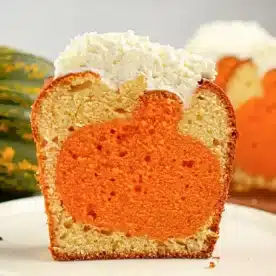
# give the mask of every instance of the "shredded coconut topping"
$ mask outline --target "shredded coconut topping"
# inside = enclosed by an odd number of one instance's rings
[[[55,78],[73,72],[77,72],[90,70],[99,73],[104,82],[114,88],[118,88],[120,84],[128,80],[134,79],[139,75],[144,75],[147,80],[149,91],[154,89],[165,90],[175,93],[181,98],[185,106],[189,104],[190,98],[197,86],[199,81],[203,78],[214,79],[216,75],[215,68],[215,64],[213,61],[188,52],[183,49],[176,49],[170,46],[164,46],[157,43],[150,42],[149,38],[135,35],[133,31],[129,31],[124,33],[108,33],[104,34],[92,33],[86,33],[71,40],[71,42],[55,61]]]

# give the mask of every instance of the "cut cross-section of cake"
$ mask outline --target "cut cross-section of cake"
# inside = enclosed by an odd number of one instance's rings
[[[204,25],[196,32],[194,36],[189,42],[186,49],[192,52],[210,57],[216,61],[218,74],[216,78],[215,83],[222,88],[229,97],[236,111],[237,125],[239,136],[237,143],[237,148],[235,162],[235,170],[233,180],[232,191],[240,193],[258,194],[262,191],[271,193],[276,191],[276,162],[274,161],[276,153],[276,146],[275,142],[276,132],[276,96],[275,92],[276,86],[276,39],[272,37],[269,33],[258,24],[254,22],[231,21],[227,22],[220,21]]]
[[[181,50],[151,42],[146,38],[128,32],[102,34],[92,33],[76,37],[55,62],[56,72],[54,78],[47,81],[33,107],[32,114],[32,127],[37,147],[40,175],[40,184],[44,196],[50,236],[50,249],[54,258],[60,260],[126,258],[170,258],[174,257],[189,258],[207,258],[211,255],[219,235],[219,225],[231,178],[236,139],[236,130],[234,112],[228,99],[222,91],[208,79],[214,78],[214,63]]]

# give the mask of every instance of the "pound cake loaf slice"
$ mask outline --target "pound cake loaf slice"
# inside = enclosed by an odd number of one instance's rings
[[[40,184],[44,196],[50,236],[50,250],[55,260],[76,260],[124,258],[207,258],[211,255],[219,235],[219,225],[231,177],[236,138],[236,132],[234,112],[228,99],[222,91],[208,80],[214,78],[214,64],[184,51],[150,42],[148,38],[137,36],[132,32],[102,34],[92,33],[76,37],[55,62],[56,69],[54,78],[44,87],[32,109],[32,126],[37,147],[40,175]]]
[[[275,142],[276,132],[276,58],[276,43],[274,38],[258,24],[254,22],[243,22],[239,21],[221,22],[220,21],[204,25],[199,29],[187,45],[186,49],[195,53],[208,56],[212,58],[216,61],[218,74],[216,78],[215,83],[222,88],[229,97],[236,111],[237,125],[239,136],[237,143],[237,148],[235,162],[235,169],[232,188],[233,193],[239,192],[251,194],[259,194],[262,190],[271,193],[276,191],[276,162],[274,161],[276,154],[276,146]]]

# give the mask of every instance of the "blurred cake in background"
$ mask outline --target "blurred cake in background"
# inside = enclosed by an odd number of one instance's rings
[[[232,187],[232,192],[254,192],[263,190],[276,192],[276,164],[275,160],[276,152],[276,67],[276,40],[264,29],[256,22],[229,21],[229,22],[218,21],[201,26],[193,37],[188,43],[186,47],[188,51],[196,53],[213,58],[217,65],[218,74],[215,83],[222,88],[229,97],[236,111],[239,138],[237,144],[237,148],[235,164],[235,170]]]

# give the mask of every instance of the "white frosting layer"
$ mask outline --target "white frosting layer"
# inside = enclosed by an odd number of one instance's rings
[[[258,49],[254,52],[254,58],[253,58],[255,63],[258,67],[259,74],[263,76],[265,73],[271,70],[276,70],[276,39],[274,39],[266,45]]]
[[[188,51],[208,57],[216,61],[227,56],[232,56],[241,59],[252,59],[259,69],[260,74],[263,74],[267,71],[276,67],[276,53],[267,45],[273,44],[274,38],[263,28],[256,22],[252,21],[217,21],[201,26],[193,37],[188,43],[186,47]]]
[[[163,46],[157,43],[150,42],[148,37],[137,36],[131,31],[123,33],[108,33],[104,34],[92,33],[88,33],[74,38],[71,42],[55,61],[55,78],[73,72],[77,72],[89,70],[98,72],[106,83],[111,86],[116,88],[125,81],[133,79],[142,74],[146,77],[149,90],[157,89],[170,91],[180,96],[186,106],[189,102],[190,98],[195,89],[202,78],[214,79],[216,75],[214,62],[210,60],[201,58],[200,56],[190,53],[182,49],[175,49],[170,46]]]

